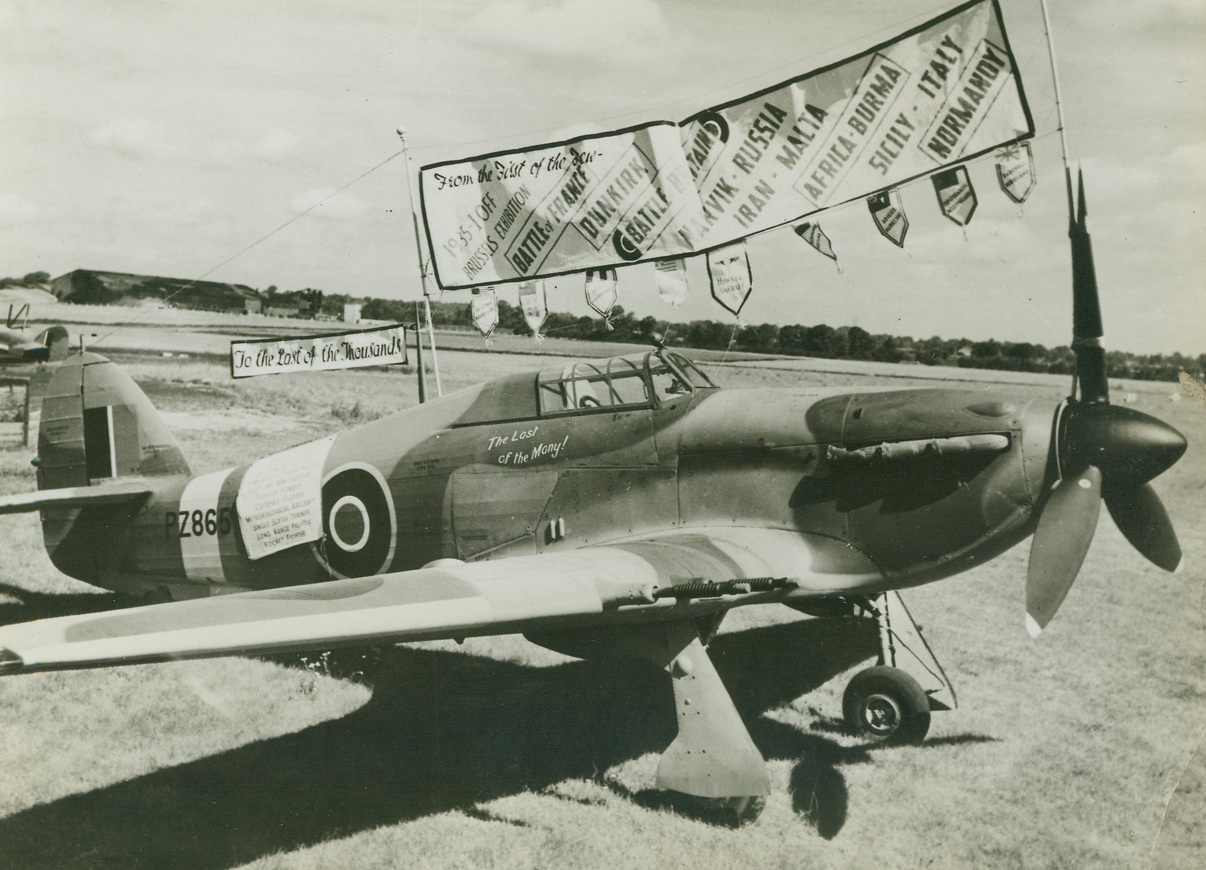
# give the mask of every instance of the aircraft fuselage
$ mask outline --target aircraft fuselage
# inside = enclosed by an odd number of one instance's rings
[[[549,372],[503,378],[247,465],[167,481],[126,521],[115,523],[111,508],[45,512],[47,546],[60,570],[87,582],[130,593],[165,592],[176,598],[414,569],[442,558],[473,560],[632,540],[677,530],[753,527],[794,533],[806,541],[814,566],[800,593],[869,592],[919,583],[956,573],[1015,544],[1033,530],[1033,510],[1046,478],[1054,402],[1004,399],[981,390],[718,389],[703,383],[678,391],[651,377],[645,360],[644,395],[625,395],[618,377],[610,391]],[[264,482],[315,473],[320,466],[322,539],[288,546],[290,513],[306,506],[283,496],[267,532],[270,554],[251,553],[246,507],[266,490]],[[575,390],[605,394],[611,405],[573,401]]]

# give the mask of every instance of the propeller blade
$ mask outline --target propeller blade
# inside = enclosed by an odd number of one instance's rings
[[[1032,637],[1037,637],[1055,615],[1076,578],[1094,535],[1100,513],[1102,478],[1100,470],[1089,465],[1081,474],[1060,480],[1055,486],[1042,510],[1034,536],[1029,559],[1026,597],[1027,629]]]
[[[1073,286],[1073,337],[1072,348],[1076,356],[1080,401],[1088,403],[1107,403],[1109,398],[1105,366],[1105,356],[1101,341],[1103,329],[1091,241],[1086,222],[1086,207],[1083,174],[1078,171],[1078,191],[1076,208],[1070,212],[1068,233],[1071,243]],[[1069,198],[1071,207],[1071,177],[1069,172],[1067,179]]]
[[[1179,568],[1182,560],[1182,553],[1176,534],[1169,517],[1159,497],[1149,483],[1135,486],[1105,486],[1103,495],[1107,507],[1116,525],[1126,538],[1143,556],[1162,569],[1172,572]]]

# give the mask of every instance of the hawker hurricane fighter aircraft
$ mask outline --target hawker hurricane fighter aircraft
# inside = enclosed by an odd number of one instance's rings
[[[0,365],[45,362],[53,358],[60,359],[65,358],[68,345],[68,332],[62,325],[50,326],[36,333],[29,325],[28,320],[30,305],[27,303],[19,307],[10,304],[4,326],[0,330]]]
[[[922,740],[932,710],[955,705],[952,691],[894,591],[948,577],[989,560],[1033,534],[1027,586],[1027,624],[1035,634],[1053,617],[1081,566],[1104,500],[1124,534],[1151,562],[1172,571],[1182,558],[1175,533],[1148,481],[1171,466],[1186,449],[1184,437],[1161,421],[1109,403],[1097,303],[1081,195],[1080,218],[1073,226],[1077,395],[1063,401],[953,389],[724,389],[686,359],[666,349],[505,377],[242,466],[193,476],[176,443],[135,384],[101,355],[80,352],[59,366],[45,396],[37,461],[39,492],[0,500],[0,512],[39,510],[53,564],[71,576],[118,592],[184,599],[113,612],[49,619],[0,629],[0,673],[17,673],[220,655],[308,650],[511,633],[570,655],[640,656],[669,671],[678,719],[678,734],[659,762],[657,787],[751,812],[770,790],[766,766],[709,658],[707,646],[726,611],[739,606],[784,605],[818,616],[867,613],[879,620],[882,662],[852,678],[843,710],[851,725],[874,737]]]

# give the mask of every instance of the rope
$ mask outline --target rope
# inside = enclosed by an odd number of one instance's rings
[[[403,154],[405,150],[398,150],[346,183],[324,198],[294,215],[275,228],[221,261],[200,275],[192,279],[175,291],[164,298],[165,304],[231,262],[240,257],[291,225],[298,220],[326,203],[361,180]],[[120,330],[134,323],[151,309],[144,309],[127,320],[116,325],[98,338],[96,343],[102,342]]]

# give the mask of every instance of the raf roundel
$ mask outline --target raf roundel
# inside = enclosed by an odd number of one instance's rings
[[[327,476],[322,488],[322,502],[324,545],[320,551],[330,569],[341,577],[359,577],[381,573],[387,569],[394,555],[397,527],[396,512],[386,481],[376,468],[362,463],[350,463],[336,469]]]

